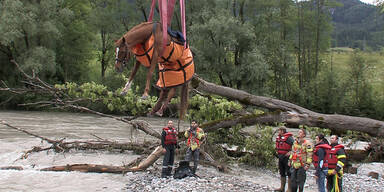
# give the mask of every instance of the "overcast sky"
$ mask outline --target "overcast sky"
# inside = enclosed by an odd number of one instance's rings
[[[366,3],[373,4],[375,1],[376,0],[359,0]]]

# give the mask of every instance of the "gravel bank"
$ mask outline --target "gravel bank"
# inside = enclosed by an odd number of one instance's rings
[[[126,177],[129,177],[130,183],[127,183],[123,191],[158,191],[162,192],[171,191],[194,191],[198,192],[203,191],[217,192],[230,191],[255,191],[259,192],[268,191],[273,191],[273,189],[278,187],[280,182],[278,174],[264,169],[259,169],[243,166],[232,166],[229,174],[221,173],[210,167],[200,166],[197,172],[200,178],[192,177],[181,179],[165,178],[160,178],[161,161],[159,160],[156,165],[150,168],[145,172],[127,173]],[[380,192],[384,191],[384,178],[374,179],[364,175],[346,174],[343,181],[344,192]],[[304,191],[311,192],[316,192],[317,190],[315,179],[313,178],[314,170],[309,170],[307,173],[307,179]]]

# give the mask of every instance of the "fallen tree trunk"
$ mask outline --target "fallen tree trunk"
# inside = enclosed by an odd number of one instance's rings
[[[117,173],[119,174],[133,171],[129,168],[128,168],[121,166],[110,166],[104,165],[86,164],[71,164],[73,165],[56,166],[40,169],[40,171],[73,171],[86,172],[105,173]]]
[[[163,148],[159,145],[147,158],[139,163],[139,165],[131,167],[123,166],[109,166],[105,165],[85,164],[76,164],[60,166],[56,166],[40,169],[42,171],[75,171],[86,172],[107,173],[112,173],[123,174],[127,172],[134,172],[141,171],[145,170],[155,162],[163,153]]]
[[[251,105],[268,109],[277,112],[269,113],[262,115],[247,116],[236,117],[222,121],[212,122],[204,126],[204,130],[213,130],[222,127],[229,127],[241,123],[248,125],[252,125],[257,123],[266,124],[277,122],[280,122],[295,125],[304,125],[316,127],[326,128],[337,131],[344,131],[349,130],[367,133],[372,136],[380,137],[384,136],[384,122],[368,118],[334,114],[323,114],[311,111],[297,105],[284,101],[267,97],[257,96],[247,93],[247,92],[231,88],[214,84],[206,81],[195,75],[192,82],[192,87],[200,91],[221,96],[224,97],[235,100],[247,105]]]

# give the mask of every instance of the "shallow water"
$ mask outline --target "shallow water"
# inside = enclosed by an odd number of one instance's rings
[[[94,151],[73,151],[65,154],[61,153],[47,152],[33,153],[26,159],[19,159],[24,152],[31,149],[35,146],[49,146],[40,139],[10,128],[4,125],[0,125],[0,167],[9,166],[21,166],[25,169],[23,171],[9,170],[0,170],[0,191],[68,191],[123,191],[125,184],[129,183],[129,178],[117,174],[82,173],[78,172],[45,172],[37,171],[37,169],[59,165],[82,163],[122,166],[130,162],[138,156],[129,152],[117,153]],[[105,139],[122,142],[139,142],[157,139],[147,135],[139,130],[134,130],[128,124],[111,119],[94,115],[77,113],[51,112],[0,111],[0,121],[4,120],[11,125],[42,136],[52,139],[57,139],[66,138],[66,141],[77,140],[94,140],[96,139],[92,134]],[[166,125],[168,119],[164,118],[143,118],[156,130],[160,132],[162,126]],[[181,126],[188,126],[184,122]]]

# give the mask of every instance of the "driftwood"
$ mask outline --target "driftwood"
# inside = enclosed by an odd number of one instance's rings
[[[19,166],[8,166],[4,167],[0,167],[0,170],[23,170],[23,167]]]
[[[23,159],[27,158],[30,153],[35,152],[39,152],[47,150],[53,150],[56,152],[63,152],[71,150],[69,149],[84,150],[98,150],[102,149],[115,150],[130,150],[147,154],[152,150],[152,145],[148,143],[141,144],[135,143],[120,143],[109,141],[104,139],[93,141],[81,141],[65,142],[64,139],[58,140],[54,140],[32,133],[20,128],[11,125],[1,120],[0,124],[6,125],[6,126],[11,128],[25,133],[41,139],[53,145],[45,148],[36,147],[24,153],[21,158]],[[78,164],[59,166],[49,167],[40,170],[42,171],[77,171],[86,172],[109,173],[120,173],[140,171],[146,170],[150,166],[161,156],[163,155],[163,149],[161,146],[157,146],[150,155],[145,158],[143,156],[138,158],[130,163],[126,166],[108,166],[104,165],[84,164]],[[23,168],[19,166],[9,166],[5,167],[0,168],[2,170],[8,169],[23,170]]]
[[[111,141],[98,137],[99,140],[75,141],[70,141],[66,142],[65,139],[55,140],[51,139],[38,135],[17,127],[13,126],[9,124],[4,121],[0,121],[0,123],[8,127],[25,133],[32,136],[39,138],[48,143],[52,145],[48,147],[42,147],[36,146],[29,150],[24,153],[19,159],[24,159],[28,158],[29,154],[36,152],[51,150],[58,153],[62,152],[66,152],[73,149],[76,150],[100,150],[119,151],[119,152],[127,150],[132,151],[139,154],[150,154],[151,152],[157,144],[148,142],[144,143],[135,143],[131,142],[127,143],[120,143],[113,141]]]
[[[47,168],[40,169],[40,171],[75,171],[84,172],[107,173],[112,173],[123,174],[127,172],[133,172],[146,170],[148,167],[152,165],[154,161],[162,155],[161,152],[163,148],[158,146],[154,152],[156,154],[152,154],[138,165],[136,166],[131,166],[129,165],[135,164],[139,160],[143,158],[141,157],[140,157],[129,164],[125,166],[109,166],[105,165],[85,164],[76,164],[60,166],[47,167]],[[5,167],[0,167],[0,170],[23,170],[24,168],[20,166],[9,166]]]
[[[367,133],[372,136],[380,137],[384,136],[384,122],[368,118],[334,114],[323,114],[315,112],[309,110],[294,104],[280,100],[261,96],[256,96],[240,90],[214,84],[206,81],[196,75],[195,75],[191,86],[199,91],[221,96],[238,101],[244,104],[265,108],[276,112],[264,114],[262,115],[235,117],[234,118],[207,124],[204,128],[206,130],[213,130],[222,127],[220,128],[230,127],[239,123],[250,125],[258,123],[263,124],[280,123],[278,122],[286,123],[293,126],[304,125],[315,127],[327,128],[333,130],[341,132],[344,131],[349,130]]]
[[[131,167],[125,166],[109,166],[105,165],[85,164],[78,164],[59,166],[50,167],[42,169],[40,170],[42,171],[75,171],[86,172],[107,173],[114,173],[123,174],[127,172],[134,172],[141,171],[145,170],[150,166],[161,156],[162,156],[163,148],[159,145],[146,159],[142,161],[136,166]]]
[[[157,146],[150,154],[149,153],[153,148],[153,144],[149,143],[140,144],[136,143],[118,143],[99,138],[101,140],[79,141],[64,142],[64,139],[59,140],[55,140],[44,137],[11,125],[4,121],[0,121],[0,124],[6,125],[8,127],[23,132],[27,134],[41,139],[52,145],[44,148],[36,146],[24,153],[19,159],[27,159],[30,153],[52,150],[56,152],[65,152],[72,149],[79,150],[117,150],[121,151],[126,150],[130,150],[135,152],[149,155],[145,158],[142,156],[125,166],[108,166],[104,165],[82,164],[67,165],[50,167],[41,169],[43,171],[74,171],[89,172],[122,173],[129,172],[144,171],[163,155],[164,148]],[[228,172],[228,168],[225,166],[215,161],[211,155],[201,149],[200,153],[203,155],[202,163],[208,165],[212,166],[223,172]],[[9,166],[0,168],[1,169],[12,169],[21,170],[24,168],[20,167]],[[160,138],[160,133],[159,136],[154,136]],[[146,129],[151,129],[147,127]]]

